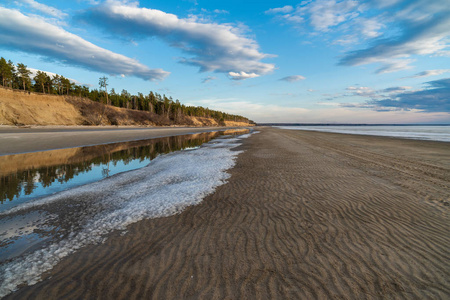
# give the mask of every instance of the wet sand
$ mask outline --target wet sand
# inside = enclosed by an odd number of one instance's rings
[[[127,235],[113,234],[103,245],[89,246],[66,258],[45,276],[45,280],[33,286],[22,288],[5,299],[295,299],[448,299],[450,295],[450,228],[449,215],[450,181],[450,144],[376,137],[262,128],[261,133],[250,136],[239,149],[246,151],[239,156],[228,183],[220,187],[200,204],[172,217],[141,221],[129,227]]]
[[[127,127],[103,126],[99,127],[87,126],[51,126],[23,128],[8,126],[0,126],[0,155],[5,155],[69,148],[131,141],[196,133],[228,129],[223,127]]]

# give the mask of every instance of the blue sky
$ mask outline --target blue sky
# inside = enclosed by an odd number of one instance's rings
[[[448,0],[393,0],[359,1],[354,0],[276,1],[155,0],[149,1],[91,0],[58,1],[54,0],[1,0],[0,5],[0,55],[16,63],[21,62],[32,68],[63,75],[83,84],[98,88],[98,78],[104,75],[109,76],[110,86],[118,92],[124,89],[131,93],[155,91],[170,96],[186,104],[199,105],[245,116],[258,122],[396,123],[450,123],[450,6]]]

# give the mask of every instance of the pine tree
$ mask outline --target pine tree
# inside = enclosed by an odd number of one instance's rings
[[[31,71],[27,69],[27,66],[21,63],[18,63],[17,67],[18,69],[19,77],[23,85],[23,89],[26,90],[26,87],[30,85],[31,85],[30,74],[31,76]]]
[[[43,89],[41,90],[45,95],[45,86],[47,83],[47,74],[41,71],[37,71],[35,78],[34,76],[35,85],[40,87]]]

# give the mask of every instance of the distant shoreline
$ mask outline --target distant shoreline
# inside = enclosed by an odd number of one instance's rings
[[[355,123],[257,123],[258,126],[450,126],[450,124],[380,124],[375,124]]]

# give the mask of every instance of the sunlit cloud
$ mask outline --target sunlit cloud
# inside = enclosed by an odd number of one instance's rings
[[[227,74],[231,79],[240,80],[260,76],[272,72],[275,68],[274,64],[265,63],[260,60],[274,56],[259,52],[259,44],[254,40],[245,36],[240,27],[229,24],[220,24],[207,21],[193,15],[188,18],[182,18],[159,10],[140,7],[138,2],[123,3],[119,1],[107,0],[103,4],[89,9],[82,13],[79,18],[95,26],[100,26],[108,32],[116,34],[122,37],[140,39],[152,37],[158,37],[164,40],[171,46],[179,49],[190,56],[179,59],[182,63],[199,67],[201,72],[210,71]]]
[[[59,74],[57,74],[52,72],[40,70],[33,68],[27,67],[27,68],[31,73],[30,77],[31,76],[33,78],[35,77],[38,71],[42,72],[46,74],[51,78],[57,75]],[[71,78],[66,78],[73,83],[77,84],[78,85],[83,85],[79,81]]]
[[[52,60],[56,60],[68,65],[72,65],[82,67],[90,70],[107,73],[113,75],[120,75],[122,74],[141,78],[145,80],[161,80],[170,74],[162,69],[152,69],[140,63],[136,60],[100,47],[93,44],[76,35],[69,32],[38,17],[31,16],[27,16],[16,10],[0,7],[0,47],[11,50],[17,50],[29,53],[38,54]]]
[[[358,87],[350,86],[345,89],[349,92],[350,92],[350,95],[359,96],[369,97],[373,97],[375,95],[375,91],[372,88],[368,87]]]
[[[242,71],[238,73],[236,72],[230,72],[228,73],[229,77],[233,80],[244,80],[246,79],[259,77],[259,75],[255,73],[247,73]]]

